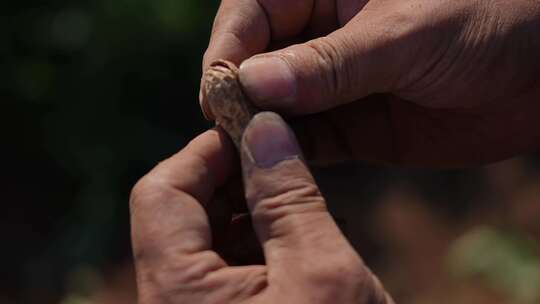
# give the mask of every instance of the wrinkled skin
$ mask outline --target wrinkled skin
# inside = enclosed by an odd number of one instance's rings
[[[160,164],[140,181],[133,190],[130,202],[133,247],[137,276],[139,304],[190,303],[210,304],[235,303],[356,304],[392,304],[391,299],[386,294],[379,282],[364,265],[361,259],[346,240],[328,213],[325,203],[310,173],[302,159],[300,150],[290,130],[279,116],[269,113],[260,113],[248,126],[242,145],[242,161],[247,202],[253,221],[253,227],[264,252],[265,263],[257,265],[231,266],[212,249],[214,241],[208,214],[213,213],[212,201],[238,166],[232,142],[218,129],[205,132],[177,154]],[[269,139],[262,144],[259,139]]]
[[[210,43],[202,67],[221,57],[239,64],[249,58],[280,58],[288,67],[293,80],[284,84],[264,75],[280,75],[266,68],[248,69],[249,64],[243,64],[239,74],[246,90],[258,106],[293,116],[292,122],[309,159],[324,161],[353,158],[403,165],[449,167],[478,165],[503,159],[537,149],[540,143],[540,35],[540,2],[535,0],[345,0],[224,0],[217,15]],[[270,93],[258,90],[262,87],[270,88]]]

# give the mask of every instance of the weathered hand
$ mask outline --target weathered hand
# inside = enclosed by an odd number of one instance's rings
[[[410,165],[463,166],[495,161],[538,148],[540,144],[540,29],[540,2],[532,0],[343,0],[223,0],[215,21],[213,33],[204,61],[204,66],[218,58],[228,59],[238,64],[243,61],[240,76],[246,92],[262,108],[278,110],[296,117],[319,112],[316,116],[293,119],[301,132],[298,140],[307,142],[306,156],[324,160],[339,158],[358,158]],[[278,51],[261,54],[273,49]]]
[[[251,121],[243,137],[242,150],[242,163],[247,202],[253,221],[253,226],[264,251],[266,265],[230,266],[212,249],[213,242],[208,213],[212,212],[209,205],[216,192],[233,174],[236,163],[232,143],[217,129],[202,134],[176,155],[161,163],[135,186],[130,200],[133,247],[136,265],[139,301],[146,304],[171,303],[291,303],[300,304],[333,303],[388,304],[392,302],[378,281],[364,265],[361,259],[345,239],[327,211],[325,203],[308,169],[302,159],[300,150],[291,131],[279,116],[269,113],[260,113]]]

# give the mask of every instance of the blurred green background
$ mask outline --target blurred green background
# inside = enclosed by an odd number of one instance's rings
[[[202,118],[197,101],[201,62],[218,2],[207,0],[44,0],[5,1],[0,4],[0,133],[2,141],[0,236],[0,270],[4,277],[0,286],[0,303],[64,303],[135,303],[134,284],[130,253],[128,195],[134,183],[160,160],[176,152],[197,134],[211,126]],[[486,167],[467,170],[441,171],[384,169],[360,164],[348,164],[315,170],[316,176],[335,216],[344,220],[348,237],[393,293],[398,303],[540,303],[540,261],[537,241],[540,237],[540,186],[538,158],[532,155]]]

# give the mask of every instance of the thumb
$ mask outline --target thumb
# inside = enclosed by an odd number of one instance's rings
[[[246,129],[242,143],[242,163],[247,202],[252,216],[254,229],[262,245],[268,267],[277,273],[277,277],[284,278],[305,279],[310,276],[305,272],[324,274],[335,270],[338,266],[332,263],[349,263],[347,267],[361,264],[361,260],[342,234],[327,210],[325,202],[314,180],[302,158],[300,150],[294,135],[281,117],[271,112],[262,112],[255,116]]]
[[[393,89],[405,65],[409,66],[410,59],[418,57],[407,54],[411,46],[410,39],[404,39],[410,26],[401,26],[399,21],[391,23],[381,15],[370,16],[369,11],[362,15],[358,15],[344,27],[326,36],[280,50],[255,56],[243,62],[240,68],[240,79],[246,93],[259,107],[294,114],[306,114],[323,111],[345,103],[354,101],[373,93],[387,92]]]

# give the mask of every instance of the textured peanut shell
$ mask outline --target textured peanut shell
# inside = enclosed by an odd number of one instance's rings
[[[240,149],[241,140],[244,131],[253,116],[259,111],[248,99],[242,90],[238,75],[238,69],[233,63],[223,60],[218,60],[210,65],[203,77],[203,90],[204,102],[209,108],[216,121],[229,135],[238,149]]]

